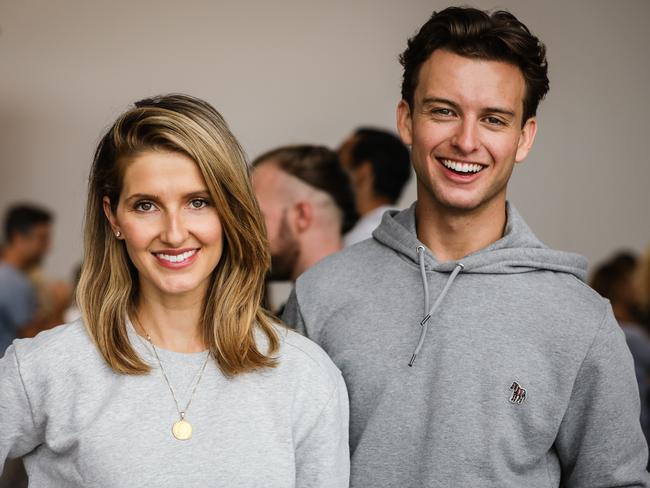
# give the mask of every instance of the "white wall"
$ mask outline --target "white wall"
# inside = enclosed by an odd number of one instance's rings
[[[447,5],[440,1],[358,1],[310,2],[297,0],[220,2],[40,0],[0,1],[0,213],[14,200],[31,200],[50,206],[57,214],[55,243],[47,268],[52,276],[67,277],[81,257],[81,222],[87,174],[95,144],[116,115],[136,99],[163,92],[182,91],[208,99],[222,112],[251,157],[274,146],[298,141],[337,145],[352,128],[362,123],[394,128],[394,109],[399,98],[401,69],[396,59],[410,37],[432,12]],[[509,195],[541,238],[554,247],[577,251],[596,261],[622,245],[639,251],[650,242],[650,229],[646,215],[650,207],[649,119],[650,47],[650,3],[644,0],[548,2],[507,0],[471,2],[481,8],[508,7],[547,43],[552,91],[539,112],[540,129],[534,153],[516,170]],[[412,187],[404,201],[415,198]]]

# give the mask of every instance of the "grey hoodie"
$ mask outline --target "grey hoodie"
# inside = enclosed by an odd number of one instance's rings
[[[299,278],[285,310],[284,319],[324,348],[344,374],[350,397],[351,487],[361,487],[595,487],[650,486],[650,478],[646,472],[647,447],[639,424],[639,399],[631,356],[608,303],[583,283],[587,262],[578,255],[551,250],[539,241],[510,204],[505,237],[457,262],[439,263],[416,237],[414,207],[400,213],[388,212],[371,238],[322,261]]]

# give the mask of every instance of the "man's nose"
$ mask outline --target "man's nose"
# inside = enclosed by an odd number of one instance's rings
[[[477,122],[472,120],[462,120],[458,126],[451,142],[452,142],[453,146],[459,149],[461,153],[466,154],[472,153],[473,151],[477,150],[480,145]]]

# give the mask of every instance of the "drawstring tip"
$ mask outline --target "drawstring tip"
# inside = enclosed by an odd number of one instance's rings
[[[413,354],[409,363],[408,364],[409,367],[412,367],[416,359],[417,354]]]

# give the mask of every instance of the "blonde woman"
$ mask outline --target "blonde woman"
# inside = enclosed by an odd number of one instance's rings
[[[85,221],[84,263],[77,295],[83,319],[41,334],[34,339],[16,341],[0,362],[0,460],[23,455],[31,486],[102,487],[150,486],[163,487],[347,487],[349,470],[347,438],[348,409],[346,389],[340,374],[322,350],[308,340],[275,324],[260,306],[264,278],[270,262],[262,217],[253,196],[243,152],[220,115],[207,103],[185,95],[170,95],[144,100],[118,118],[98,146],[91,171]]]

